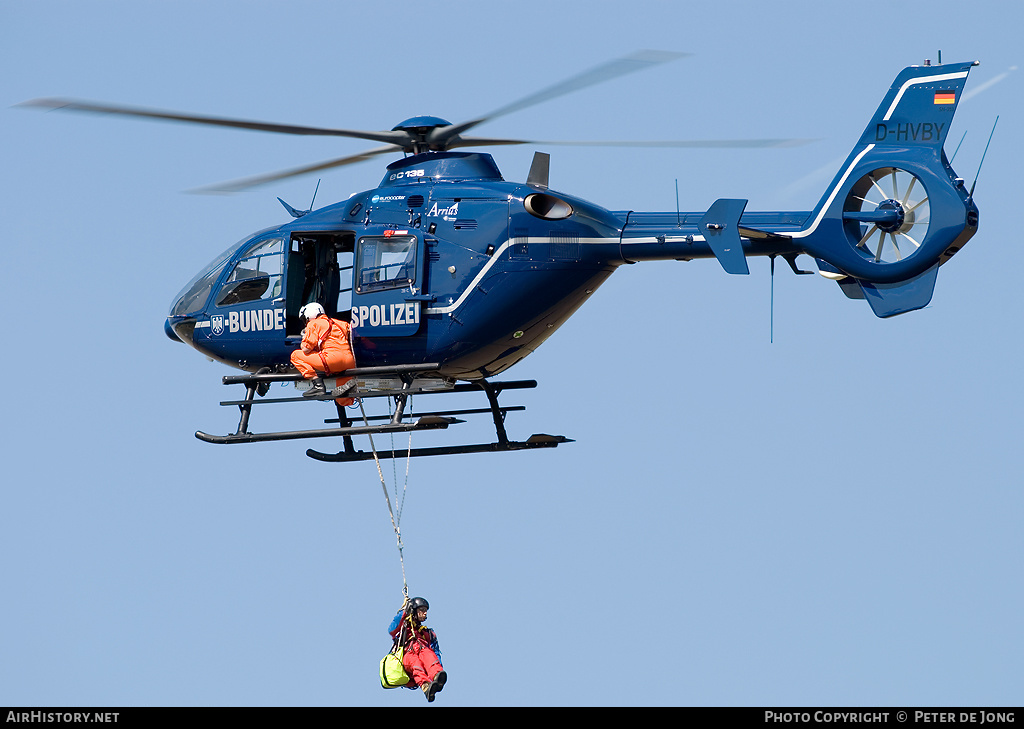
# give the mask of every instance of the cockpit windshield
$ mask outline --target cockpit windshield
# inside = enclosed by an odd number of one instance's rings
[[[175,298],[170,312],[170,316],[185,316],[197,313],[203,310],[206,305],[213,287],[221,272],[224,265],[240,247],[247,244],[266,231],[262,231],[254,235],[250,235],[234,244],[214,259],[190,280],[182,289]]]

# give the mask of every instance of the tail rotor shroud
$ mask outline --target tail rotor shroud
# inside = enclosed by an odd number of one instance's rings
[[[857,252],[874,263],[888,264],[905,260],[916,254],[928,233],[930,225],[930,203],[925,183],[913,173],[897,167],[882,167],[863,175],[853,186],[847,196],[843,213],[844,228],[851,243]]]

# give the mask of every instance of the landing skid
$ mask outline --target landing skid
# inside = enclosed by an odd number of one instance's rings
[[[560,444],[573,441],[562,436],[554,436],[543,434],[535,434],[526,441],[510,441],[480,444],[399,450],[377,451],[376,458],[388,459],[425,456],[499,452],[540,448],[553,448]],[[324,453],[308,448],[305,454],[314,459],[327,462],[344,462],[370,460],[374,458],[374,452],[348,450],[333,454]]]
[[[495,442],[398,450],[376,451],[376,457],[382,459],[495,452],[557,447],[561,443],[574,442],[563,436],[536,434],[524,441],[509,440],[503,423],[508,412],[525,410],[525,406],[500,406],[497,397],[504,390],[535,388],[536,380],[493,382],[483,380],[451,385],[430,375],[439,369],[438,365],[426,365],[356,368],[338,375],[342,377],[354,377],[361,385],[353,395],[361,399],[392,397],[395,402],[394,414],[367,416],[361,425],[349,417],[344,407],[336,404],[338,417],[324,423],[337,423],[338,427],[293,431],[253,433],[247,429],[253,405],[304,401],[333,400],[333,395],[256,399],[257,392],[275,382],[300,382],[302,377],[296,374],[253,374],[224,376],[223,384],[243,384],[246,388],[245,399],[222,401],[221,406],[238,406],[240,417],[237,432],[226,435],[213,435],[200,431],[195,434],[198,439],[215,444],[246,443],[328,437],[343,437],[344,449],[334,454],[308,449],[307,456],[327,463],[370,460],[375,457],[373,450],[356,450],[352,437],[443,429],[465,421],[457,416],[491,413],[497,438]],[[442,394],[483,391],[488,399],[488,407],[423,413],[407,419],[404,413],[408,398],[414,394]],[[399,387],[379,386],[390,381],[400,383]],[[375,382],[378,386],[364,386]]]

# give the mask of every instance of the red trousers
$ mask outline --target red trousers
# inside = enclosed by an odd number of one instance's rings
[[[436,675],[442,670],[442,666],[434,651],[416,641],[412,641],[406,648],[403,657],[403,665],[413,684],[419,686],[431,683]]]

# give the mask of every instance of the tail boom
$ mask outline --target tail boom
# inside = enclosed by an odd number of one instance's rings
[[[938,267],[950,259],[978,231],[978,210],[962,179],[956,176],[942,148],[973,63],[907,67],[896,78],[857,143],[812,212],[744,213],[745,200],[719,200],[705,213],[623,213],[619,253],[622,262],[716,257],[728,273],[747,273],[742,256],[807,254],[818,260],[821,271],[842,284],[849,295],[851,284],[858,283],[878,316],[890,316],[927,305]]]

